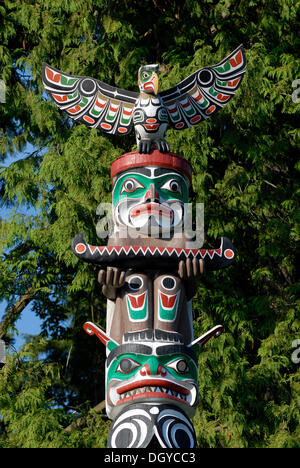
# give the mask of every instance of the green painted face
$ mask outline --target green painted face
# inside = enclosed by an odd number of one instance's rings
[[[129,171],[118,178],[114,186],[113,193],[113,205],[114,221],[116,225],[134,228],[142,228],[147,226],[156,225],[163,229],[169,229],[182,224],[184,215],[184,204],[188,202],[188,184],[185,178],[179,174],[171,171],[155,177],[142,174],[137,171]]]
[[[197,366],[194,359],[189,355],[188,348],[183,345],[177,346],[179,352],[174,352],[174,346],[167,343],[146,342],[148,343],[131,343],[122,345],[116,350],[114,359],[109,360],[106,375],[106,398],[108,415],[113,417],[126,405],[139,402],[169,404],[181,407],[188,414],[193,415],[196,407],[198,397],[197,380]],[[143,352],[130,352],[135,350]]]
[[[113,205],[115,206],[121,199],[128,198],[134,198],[138,199],[144,196],[148,192],[151,185],[153,185],[155,190],[162,200],[171,200],[175,199],[182,202],[187,203],[188,201],[188,189],[186,180],[178,174],[174,173],[168,173],[155,178],[151,178],[141,174],[133,172],[125,174],[118,179],[113,190]]]
[[[112,379],[119,379],[123,381],[134,378],[139,373],[143,375],[140,370],[147,367],[146,373],[153,376],[158,375],[167,375],[168,372],[173,379],[174,379],[183,381],[189,379],[197,380],[197,369],[193,360],[188,356],[181,354],[172,354],[164,356],[150,356],[139,354],[125,353],[116,358],[108,370],[107,378],[107,382]],[[163,372],[163,368],[166,372]]]

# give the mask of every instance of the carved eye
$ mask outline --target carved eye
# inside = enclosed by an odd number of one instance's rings
[[[182,194],[181,184],[175,179],[171,179],[166,182],[159,188],[163,189],[168,190],[174,193],[178,193]]]
[[[189,372],[189,368],[188,364],[185,359],[181,358],[170,363],[166,366],[175,370],[179,373],[182,374]]]
[[[120,372],[124,374],[130,373],[133,370],[137,367],[141,366],[140,365],[139,363],[135,361],[130,358],[122,358],[117,367],[116,372]]]
[[[129,178],[124,181],[124,182],[121,189],[121,193],[125,192],[130,193],[134,192],[136,189],[140,188],[144,188],[144,186],[134,178]]]
[[[173,290],[175,288],[176,284],[176,282],[174,278],[170,276],[166,276],[161,280],[161,284],[165,289],[169,290]]]
[[[143,281],[141,277],[137,276],[136,276],[129,278],[128,284],[129,288],[134,291],[137,291],[141,289],[143,285]]]
[[[143,80],[147,79],[150,75],[146,72],[143,72],[142,76]]]

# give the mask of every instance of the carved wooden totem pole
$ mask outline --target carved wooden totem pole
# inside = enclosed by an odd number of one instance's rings
[[[219,64],[200,69],[172,88],[158,94],[158,65],[147,65],[140,68],[138,74],[139,94],[120,89],[88,77],[69,76],[44,63],[43,76],[44,86],[58,106],[74,119],[105,132],[121,135],[129,133],[134,125],[138,150],[118,157],[111,165],[113,233],[109,236],[107,246],[94,246],[87,243],[83,233],[77,235],[72,242],[73,253],[81,260],[99,265],[98,280],[107,299],[106,331],[88,321],[83,326],[88,335],[96,335],[106,347],[106,412],[112,422],[107,447],[116,448],[143,448],[154,442],[165,448],[196,448],[195,432],[190,419],[196,411],[198,400],[198,376],[197,355],[202,347],[210,338],[219,336],[224,330],[220,324],[198,338],[193,337],[192,300],[197,278],[205,272],[227,267],[235,260],[235,249],[228,239],[222,237],[219,247],[214,249],[191,248],[184,229],[192,172],[191,164],[181,156],[171,153],[165,135],[168,125],[179,130],[186,129],[210,117],[231,99],[241,83],[246,67],[244,48],[240,46]]]

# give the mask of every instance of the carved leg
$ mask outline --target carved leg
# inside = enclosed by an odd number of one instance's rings
[[[191,340],[193,332],[190,318],[190,314],[188,310],[185,289],[181,280],[178,276],[167,273],[162,275],[157,276],[154,281],[154,288],[153,292],[154,300],[154,328],[168,331],[181,333],[183,335],[185,343],[189,343]]]

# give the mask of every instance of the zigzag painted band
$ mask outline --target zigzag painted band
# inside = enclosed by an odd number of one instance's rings
[[[155,246],[140,246],[136,245],[122,246],[95,246],[85,243],[84,232],[74,237],[72,244],[73,253],[80,259],[90,263],[99,264],[104,266],[117,264],[121,267],[126,265],[134,259],[135,262],[141,260],[145,266],[145,261],[150,260],[152,268],[156,263],[157,259],[160,265],[162,260],[167,260],[170,266],[178,264],[179,260],[192,259],[203,259],[207,270],[216,270],[227,267],[234,261],[236,253],[233,245],[230,240],[224,237],[221,238],[221,246],[217,249],[194,249],[178,248]]]

